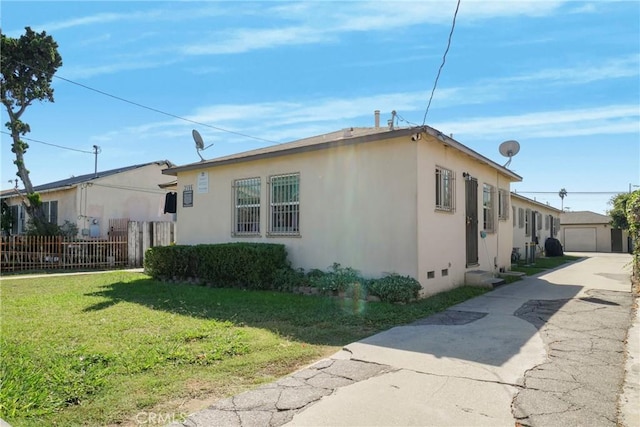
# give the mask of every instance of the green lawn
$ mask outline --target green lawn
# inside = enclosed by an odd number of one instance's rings
[[[334,352],[344,345],[396,325],[410,322],[482,293],[484,289],[464,287],[407,305],[356,302],[326,297],[199,287],[158,282],[141,273],[110,272],[105,274],[23,279],[4,279],[0,282],[2,323],[0,343],[0,416],[14,426],[72,425],[136,425],[135,416],[143,410],[185,414],[198,408],[192,404],[200,399],[213,399],[231,395],[273,380]]]
[[[537,258],[533,264],[528,264],[523,261],[519,261],[517,265],[512,265],[511,271],[515,271],[522,272],[528,275],[534,275],[543,272],[543,271],[555,268],[566,263],[575,261],[581,259],[578,257],[570,256],[551,257],[543,257]]]

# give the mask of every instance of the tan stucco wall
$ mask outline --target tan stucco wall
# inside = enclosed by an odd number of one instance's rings
[[[509,269],[512,233],[510,221],[498,220],[498,189],[503,189],[509,192],[510,182],[508,178],[500,174],[494,169],[428,136],[419,144],[418,171],[420,186],[418,209],[419,224],[418,228],[419,256],[419,279],[423,285],[425,294],[435,293],[464,284],[466,272],[472,270],[498,271],[500,268]],[[465,199],[465,180],[462,173],[467,173],[478,180],[478,232],[483,230],[482,192],[484,183],[492,185],[496,191],[494,208],[496,232],[488,233],[484,239],[478,237],[478,265],[466,266],[466,222]],[[435,171],[436,165],[453,171],[455,175],[455,211],[451,213],[435,210]],[[435,277],[431,279],[426,278],[429,272],[433,272]],[[447,270],[448,276],[443,276],[443,270]]]
[[[518,213],[518,209],[522,208],[526,212],[527,208],[532,212],[536,211],[541,214],[541,223],[542,227],[536,229],[536,236],[538,236],[538,253],[544,246],[547,238],[551,237],[551,222],[547,223],[545,216],[551,216],[554,218],[560,218],[560,211],[551,207],[547,207],[541,204],[532,202],[526,199],[512,195],[511,200],[512,206],[516,208],[515,217],[515,225],[512,218],[509,219],[513,229],[513,239],[512,246],[519,249],[522,258],[524,258],[526,253],[526,243],[532,240],[530,235],[526,237],[525,227],[520,228]],[[558,233],[557,238],[560,239],[560,233]],[[509,215],[513,215],[512,211]]]
[[[63,225],[67,221],[74,224],[78,222],[76,207],[76,189],[72,187],[68,189],[62,190],[43,192],[40,195],[42,202],[58,201],[58,218],[57,225]],[[5,199],[9,206],[22,204],[22,198],[18,196],[12,196]],[[25,227],[26,225],[26,220],[29,218],[25,218]]]
[[[177,244],[188,244],[250,241],[284,243],[294,267],[326,269],[334,262],[357,269],[366,277],[376,277],[392,272],[417,278],[424,287],[423,294],[431,294],[463,284],[465,271],[472,269],[494,270],[494,257],[497,262],[496,269],[509,267],[512,235],[511,222],[495,220],[499,231],[480,241],[479,265],[466,268],[464,191],[463,170],[479,179],[478,213],[482,219],[482,183],[486,182],[509,191],[509,180],[494,169],[426,137],[416,143],[405,137],[232,164],[208,168],[208,193],[198,193],[198,175],[202,170],[178,172],[178,223]],[[270,175],[300,172],[300,237],[267,237],[268,191],[267,180]],[[261,177],[261,237],[232,237],[232,184],[234,179]],[[435,165],[452,169],[456,174],[456,211],[452,213],[435,212]],[[193,187],[193,207],[182,207],[182,192],[186,184]],[[435,272],[433,279],[426,279],[429,271]],[[448,275],[442,276],[443,269],[448,269]]]
[[[182,244],[213,243],[239,241],[252,241],[282,243],[287,246],[289,257],[295,267],[328,269],[334,262],[357,269],[365,276],[375,277],[389,271],[412,276],[417,276],[416,225],[416,191],[415,145],[408,141],[386,140],[285,156],[267,160],[258,160],[208,169],[209,192],[205,194],[198,193],[197,178],[199,171],[178,173],[178,224],[177,243]],[[272,175],[300,172],[300,237],[267,237],[268,193],[268,177]],[[261,237],[232,237],[232,184],[234,179],[261,177]],[[188,184],[193,185],[194,195],[193,207],[182,208],[182,189]]]
[[[108,233],[108,219],[125,218],[137,221],[173,221],[173,214],[163,214],[166,191],[159,188],[158,184],[172,180],[161,172],[167,165],[154,163],[136,169],[105,177],[99,177],[86,184],[82,184],[62,190],[46,191],[40,192],[42,202],[58,200],[58,225],[63,225],[65,220],[77,225],[80,232],[84,228],[89,229],[92,220],[96,219],[99,224],[100,234],[104,238]],[[21,203],[21,199],[15,196],[8,199],[8,204],[12,205]]]
[[[157,185],[171,180],[160,172],[167,167],[163,165],[151,164],[136,169],[93,180],[91,185],[77,191],[82,192],[82,196],[77,197],[79,215],[86,217],[86,224],[81,220],[77,221],[79,228],[88,228],[93,219],[97,219],[100,225],[101,236],[107,236],[109,219],[127,218],[133,221],[172,221],[173,215],[163,213],[165,196],[166,192]]]

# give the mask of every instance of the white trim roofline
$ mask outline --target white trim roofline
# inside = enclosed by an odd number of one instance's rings
[[[424,133],[429,135],[441,143],[451,147],[497,170],[515,182],[522,181],[522,177],[473,150],[452,138],[435,129],[428,126],[421,126],[417,127],[391,129],[385,128],[350,128],[326,134],[238,153],[198,162],[168,168],[162,171],[163,174],[175,176],[180,172],[198,170],[225,165],[275,157],[336,147],[376,141],[406,136],[419,143],[419,138],[413,139],[414,136]]]
[[[528,198],[517,193],[512,191],[510,196],[514,196],[526,202],[537,205],[543,207],[547,209],[553,210],[559,213],[563,213],[562,212],[561,210],[550,205],[545,204],[541,202]]]

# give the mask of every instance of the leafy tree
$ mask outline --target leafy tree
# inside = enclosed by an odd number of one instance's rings
[[[614,207],[606,212],[612,218],[611,223],[612,227],[625,230],[629,229],[629,224],[627,216],[627,205],[632,193],[621,193],[611,198],[610,202],[608,203]]]
[[[0,200],[0,229],[3,233],[10,234],[12,227],[14,218],[8,205],[5,200]]]
[[[636,296],[640,295],[640,189],[629,194],[626,205],[626,214],[631,238],[633,243],[632,280],[632,290]]]
[[[26,194],[26,199],[23,203],[30,218],[35,228],[45,234],[49,228],[42,206],[39,194],[35,192],[29,176],[29,171],[24,164],[24,156],[29,146],[20,138],[31,131],[29,125],[21,120],[23,114],[34,101],[47,101],[54,102],[53,93],[51,82],[56,71],[62,64],[62,59],[58,52],[58,46],[54,39],[45,32],[38,33],[33,31],[30,27],[25,27],[26,33],[18,38],[12,38],[0,33],[1,41],[0,50],[1,56],[0,67],[1,71],[0,82],[0,100],[6,109],[10,120],[5,125],[9,129],[13,141],[12,146],[12,151],[15,155],[14,164],[18,167],[17,175],[23,182]]]

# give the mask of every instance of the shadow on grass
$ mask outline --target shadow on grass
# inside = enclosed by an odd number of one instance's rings
[[[250,291],[228,288],[215,288],[167,283],[146,278],[129,282],[118,282],[105,286],[100,290],[85,295],[101,298],[98,302],[84,309],[85,312],[107,310],[121,302],[135,303],[148,308],[180,315],[231,322],[239,326],[248,326],[266,329],[292,339],[312,344],[338,346],[358,340],[394,326],[409,323],[437,312],[484,292],[476,288],[460,288],[409,304],[402,305],[318,296],[308,296],[272,291]]]

